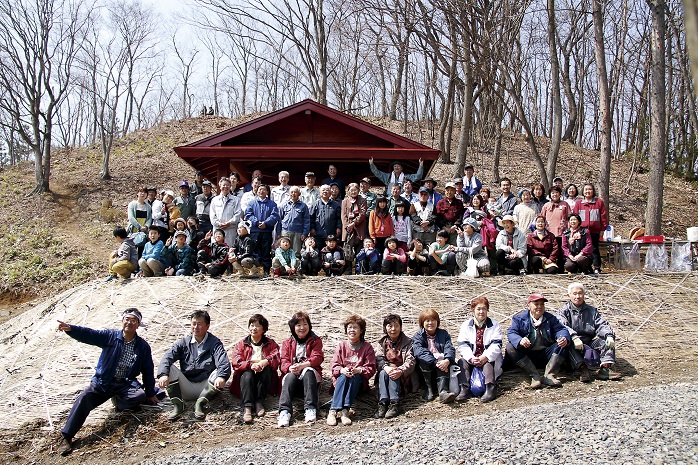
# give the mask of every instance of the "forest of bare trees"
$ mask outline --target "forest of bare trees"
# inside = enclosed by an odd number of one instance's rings
[[[37,177],[36,193],[49,189],[50,148],[98,144],[103,154],[101,177],[109,179],[109,159],[113,138],[169,120],[197,116],[202,106],[213,107],[216,114],[232,117],[251,112],[272,111],[307,98],[359,115],[377,116],[432,130],[443,159],[460,172],[473,147],[488,147],[496,174],[503,130],[526,134],[532,159],[546,188],[554,177],[561,140],[599,151],[599,193],[608,200],[611,159],[624,156],[649,165],[657,182],[666,171],[691,180],[696,180],[698,123],[681,2],[676,1],[520,0],[193,0],[170,22],[139,1],[119,0],[101,6],[91,0],[0,0],[0,137],[5,145],[0,164],[9,164],[29,158],[35,161]],[[544,150],[537,142],[539,135],[551,139]],[[661,219],[661,204],[647,208]],[[451,142],[455,127],[463,128],[455,144]]]

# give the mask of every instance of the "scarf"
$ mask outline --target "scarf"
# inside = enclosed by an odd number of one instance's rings
[[[405,176],[404,172],[401,172],[397,180],[397,184],[398,182],[401,186],[404,184],[404,180]],[[395,172],[393,170],[391,173],[390,184],[395,184],[396,182]]]

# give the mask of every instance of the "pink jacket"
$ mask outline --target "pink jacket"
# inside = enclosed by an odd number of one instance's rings
[[[333,378],[333,386],[336,385],[336,381],[340,374],[340,370],[345,367],[350,366],[362,368],[361,375],[364,381],[364,388],[368,388],[369,379],[376,374],[376,358],[374,349],[370,343],[364,342],[357,352],[353,350],[349,341],[345,340],[340,342],[335,352],[330,365]]]
[[[561,200],[557,205],[552,202],[546,203],[542,208],[541,215],[545,216],[549,231],[553,233],[557,237],[561,237],[563,233],[568,227],[568,217],[572,212],[567,202]]]
[[[604,231],[608,225],[608,214],[603,200],[599,198],[594,198],[590,201],[584,199],[577,201],[574,208],[574,212],[579,214],[581,218],[581,226],[589,230],[589,233],[598,234]]]
[[[395,252],[399,255],[397,259],[402,262],[405,263],[407,262],[407,258],[405,253],[403,249],[399,247],[398,247]],[[393,260],[393,256],[390,256],[390,252],[387,246],[384,250],[383,257],[384,260]]]

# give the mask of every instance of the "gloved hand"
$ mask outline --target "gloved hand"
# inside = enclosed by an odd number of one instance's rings
[[[610,350],[614,350],[615,348],[615,341],[613,337],[613,336],[608,335],[605,342],[606,346],[606,348]]]
[[[574,336],[572,336],[572,341],[575,349],[580,351],[583,350],[583,343],[581,339],[576,335]]]

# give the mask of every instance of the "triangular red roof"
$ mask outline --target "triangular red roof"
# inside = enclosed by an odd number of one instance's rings
[[[416,172],[420,157],[424,160],[425,176],[439,155],[439,151],[349,115],[310,100],[305,100],[298,103],[190,144],[174,148],[175,152],[193,167],[203,172],[205,177],[213,181],[236,170],[240,175],[243,181],[247,182],[252,171],[259,168],[264,174],[266,183],[276,184],[278,171],[285,170],[291,174],[291,184],[302,185],[305,172],[312,171],[316,173],[318,185],[326,176],[328,164],[335,164],[340,176],[347,184],[372,175],[369,169],[368,159],[373,158],[380,170],[389,171],[391,160],[401,160],[407,174]]]

